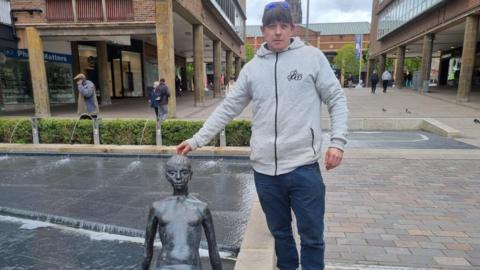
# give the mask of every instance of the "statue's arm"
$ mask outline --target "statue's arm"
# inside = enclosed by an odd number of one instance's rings
[[[208,244],[209,254],[212,270],[221,270],[222,266],[220,257],[216,241],[213,222],[211,213],[208,207],[205,211],[205,217],[202,224],[204,228],[205,233]]]
[[[142,269],[144,270],[148,270],[150,267],[151,259],[152,261],[154,247],[153,246],[157,228],[158,226],[158,220],[155,214],[155,209],[152,207],[149,212],[149,214],[147,222],[145,238],[145,247],[144,260],[142,264]]]

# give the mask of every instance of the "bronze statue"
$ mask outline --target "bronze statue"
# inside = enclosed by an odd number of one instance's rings
[[[162,244],[162,248],[157,261],[156,270],[202,270],[199,252],[199,248],[201,237],[201,230],[203,226],[208,244],[209,254],[211,264],[213,270],[221,270],[222,266],[216,242],[213,223],[212,216],[207,204],[201,201],[188,193],[188,183],[192,176],[191,164],[188,158],[182,155],[175,155],[165,164],[166,177],[173,187],[173,195],[162,200],[154,202],[150,209],[147,223],[145,239],[145,251],[142,269],[148,270],[150,266],[153,254],[153,246],[156,233],[158,229],[160,239]]]

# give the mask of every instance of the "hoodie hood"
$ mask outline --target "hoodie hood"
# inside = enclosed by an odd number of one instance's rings
[[[292,39],[291,37],[291,42],[290,44],[284,51],[297,49],[302,47],[306,45],[305,44],[299,37],[293,37]],[[260,57],[263,57],[270,54],[274,54],[274,52],[267,49],[267,44],[265,41],[258,50],[257,49],[256,55]]]

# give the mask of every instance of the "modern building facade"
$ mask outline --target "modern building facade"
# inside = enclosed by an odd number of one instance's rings
[[[372,19],[371,43],[369,67],[369,73],[373,72],[374,66],[378,66],[379,72],[383,72],[385,68],[385,59],[390,58],[395,58],[395,85],[402,87],[404,80],[404,67],[405,59],[411,57],[421,57],[422,61],[416,85],[418,89],[428,90],[430,79],[436,79],[439,85],[457,87],[457,102],[467,102],[472,89],[478,89],[480,85],[480,56],[478,48],[478,26],[480,10],[480,0],[474,0],[373,0]],[[437,74],[437,78],[431,78],[432,70]],[[432,58],[438,64],[432,68]]]
[[[35,107],[36,116],[50,116],[50,104],[74,103],[76,99],[76,90],[72,80],[74,74],[82,72],[97,85],[100,104],[105,105],[111,104],[111,98],[146,97],[150,86],[160,78],[165,78],[172,92],[175,88],[175,79],[183,81],[186,87],[186,65],[191,62],[194,67],[194,79],[195,105],[202,105],[205,97],[204,92],[208,70],[216,93],[220,93],[222,77],[229,77],[239,72],[244,55],[243,48],[245,33],[245,0],[101,0],[35,0],[29,1],[11,0],[10,4],[19,48],[15,50],[7,50],[7,62],[0,66],[0,76],[7,76],[6,83],[0,84],[0,90],[4,99],[3,103],[6,108]],[[175,117],[176,99],[173,93],[169,102],[169,112],[171,117]]]

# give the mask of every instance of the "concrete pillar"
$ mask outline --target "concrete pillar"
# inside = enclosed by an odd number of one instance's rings
[[[29,64],[32,83],[33,99],[34,97],[35,117],[51,117],[48,90],[48,84],[44,59],[43,43],[36,28],[32,27],[26,27],[26,37],[29,59]]]
[[[419,77],[419,92],[423,92],[425,84],[427,84],[428,85],[430,77],[431,66],[432,54],[433,47],[434,35],[430,34],[424,36],[423,45],[422,56],[422,60]]]
[[[204,104],[205,73],[204,68],[204,36],[203,25],[193,25],[194,32],[194,37],[193,35],[194,45],[194,71],[195,91],[194,106],[203,106]]]
[[[404,46],[399,46],[397,49],[397,58],[395,70],[396,70],[395,75],[395,84],[397,88],[403,88],[404,80],[404,67],[405,55],[406,47]]]
[[[371,83],[370,78],[373,73],[374,68],[375,64],[375,59],[369,59],[367,63],[367,74],[365,79],[366,81],[366,87],[370,87],[371,85]]]
[[[378,73],[380,77],[381,77],[381,76],[385,70],[386,58],[386,54],[381,54],[378,59],[379,63],[379,68]]]
[[[224,82],[226,85],[230,79],[233,75],[233,53],[231,50],[227,50],[226,53],[226,74]]]
[[[237,79],[239,75],[242,67],[241,62],[241,58],[239,57],[235,57],[235,76]]]
[[[106,41],[97,41],[96,44],[97,55],[98,73],[98,79],[99,79],[97,88],[100,88],[100,92],[101,102],[102,105],[111,105],[111,100],[109,90],[109,82],[108,69],[110,68],[108,64],[107,51],[107,45]]]
[[[221,93],[222,86],[221,83],[221,54],[222,50],[221,45],[221,41],[217,40],[213,40],[213,49],[214,69],[214,97],[215,97]]]
[[[78,42],[74,41],[71,42],[72,60],[72,68],[73,76],[75,76],[81,72],[80,70],[79,55]],[[74,87],[74,91],[75,101],[78,102],[78,91],[77,87]]]
[[[164,78],[169,89],[170,93],[168,108],[168,114],[170,118],[174,118],[176,113],[175,77],[174,52],[173,16],[172,0],[155,0],[156,22],[156,30],[157,52],[157,57],[159,72],[159,79]]]
[[[476,54],[476,46],[478,33],[479,19],[478,15],[471,15],[467,17],[464,37],[462,57],[462,61],[459,80],[459,84],[457,94],[457,102],[468,102],[471,89],[471,84],[475,62]]]

